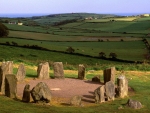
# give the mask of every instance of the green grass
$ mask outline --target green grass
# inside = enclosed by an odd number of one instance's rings
[[[109,57],[109,55],[111,52],[115,52],[116,53],[118,57],[116,58],[127,60],[131,60],[135,61],[140,60],[138,61],[143,61],[144,57],[144,53],[145,55],[148,51],[145,48],[145,46],[143,42],[141,41],[120,41],[114,42],[116,41],[104,42],[55,42],[45,41],[27,40],[23,39],[7,38],[1,38],[0,41],[4,43],[8,41],[11,43],[13,41],[17,43],[22,46],[27,45],[27,44],[31,46],[32,45],[38,45],[38,46],[46,48],[50,50],[65,51],[66,51],[67,48],[71,46],[71,47],[75,49],[75,53],[79,53],[92,56],[98,56],[100,52],[105,52],[106,56]]]
[[[24,103],[19,100],[11,99],[5,96],[0,96],[0,109],[2,113],[6,113],[11,111],[11,113],[34,113],[32,112],[41,113],[60,113],[58,112],[67,113],[78,113],[76,112],[85,113],[100,113],[98,112],[105,113],[110,113],[114,112],[121,113],[146,113],[150,112],[150,102],[149,104],[150,99],[149,94],[150,94],[150,90],[147,90],[150,88],[150,84],[149,80],[150,80],[149,72],[128,72],[124,71],[125,75],[129,80],[129,86],[133,88],[134,90],[134,92],[129,92],[129,96],[123,99],[119,98],[116,98],[114,101],[102,103],[103,104],[96,104],[91,106],[77,107],[73,107],[66,104],[56,105],[52,103],[51,106],[39,105],[31,103]],[[143,108],[139,110],[135,110],[127,107],[127,106],[124,105],[127,103],[128,98],[142,102]],[[90,79],[94,76],[95,72],[91,74],[88,74],[88,79]],[[74,77],[77,75],[72,75],[72,73],[69,73],[68,72],[67,77]],[[124,109],[118,109],[121,105],[123,108]],[[29,70],[29,74],[33,74],[33,70],[31,73]],[[101,79],[103,79],[102,76],[101,74]],[[133,79],[130,79],[131,78]]]
[[[15,24],[3,24],[5,25],[11,30],[22,31],[35,32],[41,32],[46,33],[46,29],[42,28],[43,27],[39,27],[25,26],[24,25],[20,26]]]
[[[113,20],[114,21],[134,21],[134,20],[139,18],[137,17],[117,17],[119,18],[114,17],[112,18],[106,18],[98,19],[86,20],[86,22],[98,23],[105,22],[109,22]]]
[[[79,56],[67,54],[56,52],[44,51],[40,50],[36,50],[21,48],[8,46],[4,46],[0,45],[0,61],[12,61],[21,63],[22,62],[29,65],[37,66],[39,63],[47,61],[51,64],[54,62],[63,62],[64,66],[65,69],[74,70],[76,70],[77,69],[79,64],[84,64],[88,71],[89,70],[99,70],[107,68],[114,66],[116,66],[117,70],[137,70],[146,71],[150,70],[150,66],[149,65],[141,64],[133,64],[109,61],[100,59],[93,58],[81,56]],[[34,75],[33,73],[32,75],[28,75],[30,76]],[[126,58],[128,57],[127,55]]]

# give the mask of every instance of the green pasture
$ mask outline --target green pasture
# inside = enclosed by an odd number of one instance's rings
[[[71,48],[75,49],[75,53],[80,53],[86,55],[94,56],[98,56],[100,52],[104,52],[108,58],[111,52],[113,52],[117,54],[117,58],[126,60],[141,61],[144,59],[144,54],[148,54],[146,53],[148,52],[143,42],[141,41],[116,41],[98,42],[52,42],[48,40],[47,41],[29,40],[24,39],[10,38],[0,38],[0,41],[4,43],[9,42],[12,46],[12,41],[17,43],[18,45],[22,46],[27,45],[31,46],[33,45],[37,45],[37,46],[46,48],[50,50],[65,51],[69,47],[73,47]]]
[[[86,23],[76,27],[77,28],[88,29],[93,30],[91,29],[96,30],[106,31],[113,32],[120,32],[135,33],[149,33],[150,23],[150,21],[140,21],[138,22],[114,22],[98,23]]]
[[[136,20],[138,21],[150,21],[150,17],[142,17],[138,19]]]
[[[102,36],[109,37],[111,36],[116,37],[146,37],[149,32],[150,26],[150,21],[138,21],[143,18],[139,18],[141,19],[137,19],[137,21],[117,21],[99,22],[91,22],[81,21],[70,23],[63,25],[55,27],[50,26],[40,27],[22,26],[8,24],[4,24],[11,30],[17,30],[16,32],[10,31],[10,35],[8,36],[15,37],[23,37],[23,38],[32,36],[31,33],[26,33],[29,32],[34,32],[38,33],[50,34],[52,38],[53,37],[57,37],[58,35],[62,37],[68,37],[66,38],[73,37],[104,37]],[[136,17],[126,17],[127,20]],[[19,31],[26,31],[25,33],[21,32],[19,34]],[[107,19],[101,19],[103,21],[109,20]],[[94,21],[96,21],[101,20],[99,19],[98,19]],[[117,18],[120,19],[124,19],[122,18]],[[40,34],[38,35],[42,36]],[[58,38],[59,40],[60,38],[60,37]],[[57,38],[53,38],[56,39],[58,39]],[[18,34],[17,32],[18,30]],[[44,37],[46,37],[45,35]],[[28,35],[25,35],[26,34]],[[18,35],[20,36],[17,36]]]
[[[31,32],[17,31],[9,31],[9,37],[16,37],[28,39],[42,40],[57,41],[76,41],[80,40],[80,35],[79,37],[71,36],[61,36],[54,34],[39,33]]]
[[[46,29],[45,29],[41,27],[39,27],[28,26],[20,25],[22,26],[15,24],[3,24],[5,25],[11,30],[22,31],[35,32],[39,32],[46,33]]]
[[[99,23],[104,22],[117,21],[133,21],[139,18],[140,17],[117,17],[119,18],[114,17],[112,18],[103,18],[99,19],[85,20],[85,22]]]
[[[107,40],[114,41],[120,41],[122,39],[125,41],[141,40],[142,39],[137,37],[140,35],[136,35],[138,36],[136,37],[131,36],[134,34],[112,33],[102,32],[98,33],[97,30],[95,34],[95,31],[90,33],[86,33],[86,30],[82,30],[78,31],[74,29],[69,29],[62,31],[57,29],[54,33],[53,31],[54,34],[38,33],[32,32],[16,31],[9,31],[9,37],[15,37],[28,39],[41,40],[58,41],[97,41],[102,39],[104,41],[109,41]],[[142,35],[141,36],[142,38]]]

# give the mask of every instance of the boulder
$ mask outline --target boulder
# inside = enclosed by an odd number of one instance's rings
[[[22,64],[20,64],[18,68],[17,75],[16,76],[18,81],[23,81],[26,75],[26,71],[24,65]]]
[[[73,97],[72,97],[70,101],[70,105],[75,106],[80,106],[81,104],[82,97],[80,96],[75,96]]]
[[[51,93],[51,92],[49,88],[46,83],[42,82],[38,83],[31,91],[31,95],[35,103],[42,101],[42,102],[49,103],[51,100],[51,96],[52,98]]]
[[[116,92],[118,97],[123,98],[127,96],[128,96],[128,81],[125,76],[119,76],[117,79],[117,92]]]
[[[12,98],[16,98],[17,96],[16,97],[17,91],[17,80],[16,75],[12,74],[6,74],[5,78],[6,76],[5,81],[5,95],[8,97]]]
[[[31,85],[27,84],[26,85],[24,88],[22,100],[24,102],[28,102],[26,103],[30,102],[30,86]]]
[[[85,68],[83,64],[79,64],[78,71],[78,79],[81,79],[82,80],[86,78],[85,73]]]
[[[115,74],[116,70],[115,67],[112,67],[103,71],[104,75],[103,73],[104,79],[104,83],[111,81],[114,83],[115,83]]]
[[[93,82],[97,82],[100,83],[100,77],[98,76],[94,76],[92,79]]]
[[[54,78],[63,79],[64,79],[64,74],[63,63],[61,62],[54,62],[53,66],[54,68]]]
[[[142,108],[142,104],[138,101],[130,99],[129,99],[126,105],[134,109],[141,109]]]
[[[8,74],[13,74],[13,62],[12,61],[8,61],[6,62],[2,62],[2,65],[0,67],[0,92],[5,95],[5,75]]]
[[[103,86],[105,85],[101,86],[96,89],[95,89],[94,93],[95,99],[95,103],[100,103],[105,102],[105,86]]]
[[[39,79],[49,79],[50,78],[49,75],[50,77],[49,72],[50,67],[49,69],[49,63],[47,62],[43,63],[40,63],[38,66],[37,71],[37,75]]]
[[[111,81],[107,82],[106,81],[105,88],[106,94],[106,98],[109,102],[110,101],[115,99],[115,84]]]

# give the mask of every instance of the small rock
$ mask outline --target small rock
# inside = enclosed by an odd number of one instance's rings
[[[142,108],[142,104],[138,101],[130,99],[129,99],[126,105],[134,109],[141,109]]]
[[[92,79],[93,82],[99,82],[100,84],[100,77],[98,76],[94,76]]]
[[[70,102],[70,105],[77,106],[81,106],[81,102],[82,98],[81,96],[76,96],[72,97],[72,98]]]

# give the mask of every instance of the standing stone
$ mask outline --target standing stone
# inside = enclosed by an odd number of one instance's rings
[[[117,79],[117,96],[121,97],[119,98],[125,98],[123,97],[128,96],[128,80],[124,77],[126,76],[119,76]]]
[[[79,64],[78,71],[78,79],[81,79],[82,80],[86,78],[85,73],[85,68],[83,64]]]
[[[17,90],[17,80],[16,75],[12,74],[8,74],[4,77],[6,77],[5,80],[5,95],[8,97],[12,98],[16,98]]]
[[[54,62],[53,66],[54,68],[54,78],[59,78],[60,79],[64,78],[64,74],[63,63],[61,62]]]
[[[31,85],[27,84],[26,85],[24,88],[22,100],[24,102],[28,102],[26,103],[30,102],[30,86]]]
[[[111,67],[110,69],[107,69],[103,71],[104,75],[104,83],[111,81],[114,83],[115,83],[115,74],[116,70],[115,67]]]
[[[22,64],[20,64],[18,68],[17,75],[16,76],[18,81],[23,81],[26,75],[26,71],[24,65]]]
[[[41,79],[49,79],[49,63],[47,62],[43,63],[41,63],[38,65],[37,74],[38,78]]]
[[[76,96],[72,97],[72,98],[70,102],[70,105],[76,106],[80,106],[81,104],[82,97],[80,96]]]
[[[142,104],[138,101],[130,99],[129,99],[126,105],[134,109],[141,109],[142,108]]]
[[[105,86],[104,85],[99,87],[94,91],[95,100],[95,103],[100,103],[105,102]]]
[[[8,61],[6,62],[2,62],[2,65],[0,67],[0,92],[5,95],[5,75],[8,74],[13,74],[13,62],[12,61]]]
[[[115,84],[111,81],[107,82],[106,82],[105,86],[106,96],[107,100],[110,101],[115,99]]]
[[[49,88],[46,83],[42,82],[38,83],[31,91],[31,95],[35,103],[42,101],[43,102],[49,103],[51,100],[51,92]]]

